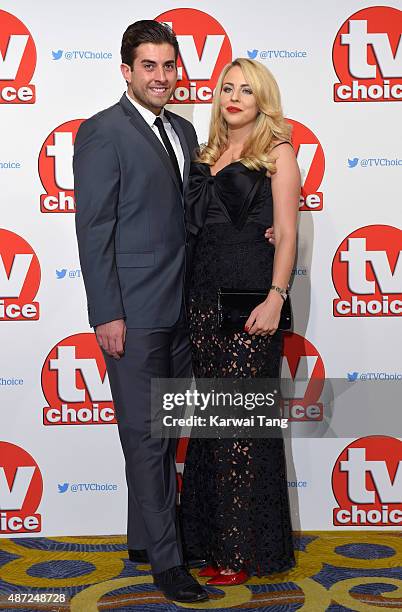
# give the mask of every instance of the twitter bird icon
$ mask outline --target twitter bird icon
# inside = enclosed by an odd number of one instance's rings
[[[60,50],[56,51],[52,51],[53,60],[57,60],[61,59],[61,58],[63,54],[63,50]]]
[[[67,269],[64,269],[60,270],[56,270],[56,275],[57,279],[61,279],[65,277],[67,272]]]
[[[58,484],[58,487],[59,493],[65,493],[67,490],[69,486],[69,483],[66,483],[62,484]]]
[[[358,164],[359,158],[356,157],[352,159],[348,159],[348,166],[349,168],[353,168]]]
[[[255,49],[251,51],[249,50],[247,51],[249,59],[255,59],[257,57],[258,51],[259,50]]]
[[[358,372],[347,373],[348,381],[351,382],[356,381],[358,376]]]

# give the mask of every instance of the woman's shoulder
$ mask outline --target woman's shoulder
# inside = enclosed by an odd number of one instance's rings
[[[284,141],[276,141],[274,145],[270,149],[269,155],[274,162],[277,170],[281,167],[286,168],[290,165],[294,166],[296,162],[297,164],[295,151],[291,142],[282,140]]]
[[[291,142],[286,140],[274,140],[270,146],[269,151],[270,152],[276,149],[276,153],[278,153],[279,155],[280,149],[277,148],[279,147],[285,149],[289,149],[294,150]],[[287,145],[285,146],[281,147],[283,146],[281,145]]]

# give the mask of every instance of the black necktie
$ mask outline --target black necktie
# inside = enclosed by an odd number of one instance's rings
[[[154,123],[158,129],[163,143],[167,151],[174,170],[175,171],[181,191],[183,186],[182,183],[182,179],[179,167],[177,158],[171,143],[164,127],[162,119],[159,117],[157,117]]]

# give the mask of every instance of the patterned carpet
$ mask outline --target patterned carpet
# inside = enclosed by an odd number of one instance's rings
[[[0,539],[0,610],[18,610],[22,612],[32,612],[36,610],[86,612],[117,610],[121,612],[172,612],[182,609],[209,610],[223,611],[228,610],[279,612],[339,612],[402,609],[402,534],[394,532],[367,532],[337,531],[333,532],[305,532],[295,535],[297,554],[297,567],[291,571],[271,578],[253,578],[245,585],[225,589],[209,587],[210,601],[199,605],[174,604],[166,601],[153,585],[148,565],[133,565],[127,560],[126,541],[123,536]]]

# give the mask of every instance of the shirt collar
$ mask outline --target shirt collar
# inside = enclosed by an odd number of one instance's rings
[[[137,102],[130,97],[126,91],[126,96],[128,99],[138,111],[149,126],[152,127],[155,121],[156,117],[154,113]],[[164,109],[162,108],[159,116],[162,120],[162,121],[166,122],[166,119],[164,115]]]

